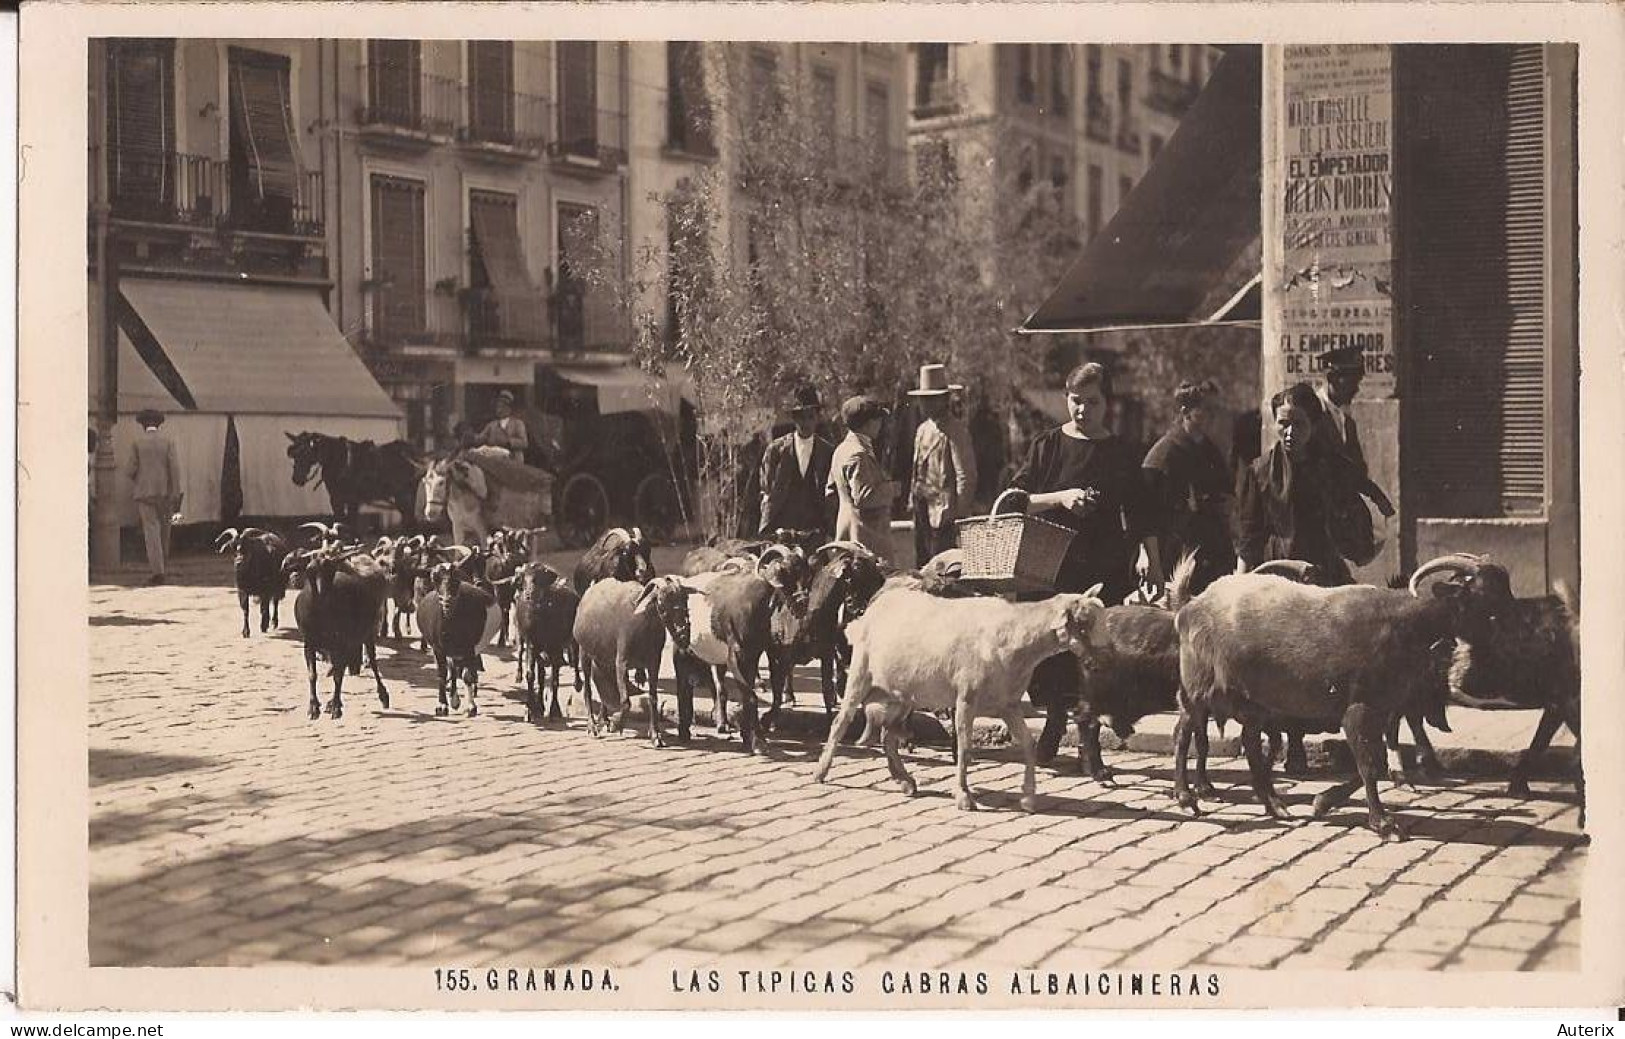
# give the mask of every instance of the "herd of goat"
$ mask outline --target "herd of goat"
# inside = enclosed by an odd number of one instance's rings
[[[1542,711],[1534,738],[1513,769],[1509,793],[1527,795],[1529,771],[1561,725],[1580,733],[1578,618],[1567,597],[1515,598],[1507,570],[1484,557],[1460,554],[1433,559],[1395,587],[1320,587],[1306,564],[1277,560],[1189,595],[1192,559],[1182,560],[1162,602],[1104,606],[1097,591],[1022,603],[976,592],[959,580],[957,553],[946,553],[915,571],[898,571],[852,541],[818,544],[795,532],[776,531],[776,540],[723,540],[691,550],[676,574],[656,576],[647,540],[638,529],[612,528],[588,549],[568,578],[541,561],[541,530],[500,530],[481,548],[440,544],[434,537],[382,537],[371,547],[347,541],[338,525],[310,524],[307,548],[259,528],[225,530],[216,545],[232,553],[244,638],[250,635],[250,599],[258,599],[262,632],[277,626],[279,601],[292,586],[308,676],[310,719],[320,717],[317,659],[329,661],[333,687],[326,713],[341,717],[343,677],[369,666],[382,706],[390,703],[375,657],[380,637],[408,638],[411,625],[437,667],[439,714],[476,713],[483,650],[513,641],[530,721],[560,720],[559,671],[569,663],[594,736],[619,730],[632,701],[645,696],[649,741],[665,744],[656,684],[668,640],[675,669],[678,740],[690,739],[696,686],[710,686],[717,734],[729,734],[732,703],[746,753],[757,753],[788,703],[794,667],[818,661],[825,712],[834,715],[815,778],[826,779],[839,741],[862,713],[865,744],[879,738],[891,775],[908,795],[916,790],[899,754],[914,710],[941,712],[953,718],[958,806],[976,808],[967,778],[974,718],[1003,718],[1025,761],[1021,807],[1034,809],[1036,753],[1021,704],[1037,664],[1064,653],[1077,659],[1079,756],[1085,775],[1108,780],[1098,736],[1103,721],[1124,738],[1148,714],[1176,710],[1174,791],[1178,804],[1194,814],[1215,794],[1206,772],[1208,722],[1238,721],[1254,793],[1270,817],[1288,818],[1270,774],[1280,732],[1342,731],[1358,774],[1315,797],[1312,815],[1318,819],[1363,786],[1370,828],[1387,837],[1404,835],[1378,798],[1377,781],[1406,771],[1396,752],[1400,722],[1409,724],[1422,770],[1439,769],[1425,726],[1447,730],[1446,705]],[[772,705],[758,717],[757,687],[764,662]],[[1188,760],[1194,742],[1196,783],[1189,782]]]

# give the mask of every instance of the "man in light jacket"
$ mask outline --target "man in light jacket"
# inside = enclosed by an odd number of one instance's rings
[[[873,445],[888,415],[886,408],[873,398],[857,395],[842,404],[842,417],[849,433],[833,451],[828,491],[838,497],[835,540],[851,540],[863,545],[882,560],[890,557],[890,511],[899,489],[897,483],[889,479],[882,466]]]
[[[147,583],[152,586],[166,583],[172,517],[180,511],[183,495],[176,446],[160,429],[164,422],[163,414],[154,410],[144,410],[138,414],[137,421],[143,430],[134,440],[128,475],[133,484],[132,498],[136,503],[142,528],[147,556],[152,574]]]
[[[920,386],[908,393],[919,402],[924,418],[916,430],[910,495],[913,514],[916,566],[920,566],[939,553],[957,545],[955,521],[972,499],[971,468],[965,461],[947,428],[950,389],[944,365],[928,364],[920,368]]]

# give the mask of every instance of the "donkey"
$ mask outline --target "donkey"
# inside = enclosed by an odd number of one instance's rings
[[[292,478],[295,485],[303,487],[314,478],[317,485],[325,483],[334,517],[355,529],[360,507],[363,503],[394,507],[401,515],[403,528],[413,525],[415,496],[422,466],[413,447],[405,441],[397,440],[380,446],[370,441],[360,441],[308,431],[296,434],[284,431],[289,443],[287,454],[293,464]]]

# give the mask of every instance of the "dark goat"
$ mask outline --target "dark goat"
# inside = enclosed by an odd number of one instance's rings
[[[490,535],[487,555],[484,560],[484,582],[494,592],[501,614],[501,623],[496,645],[504,648],[508,645],[511,613],[514,603],[516,582],[510,580],[527,561],[528,551],[515,537],[514,533],[500,528]]]
[[[786,673],[795,666],[816,659],[820,662],[821,689],[826,713],[835,713],[839,692],[843,687],[851,650],[843,631],[845,623],[858,615],[882,586],[887,576],[877,558],[863,546],[849,542],[832,542],[814,549],[808,560],[811,572],[805,608],[797,611],[789,601],[780,604],[774,611],[774,654],[779,658],[775,666]]]
[[[635,609],[648,586],[640,582],[610,578],[593,583],[581,598],[572,633],[578,648],[590,732],[599,736],[599,713],[591,692],[595,684],[606,712],[613,706],[615,716],[603,718],[611,731],[619,732],[631,700],[639,691],[628,674],[631,669],[652,677],[646,683],[649,712],[649,737],[654,746],[663,746],[655,682],[665,642],[665,630],[658,616]]]
[[[261,632],[267,632],[279,624],[279,606],[287,591],[287,579],[282,570],[282,565],[289,552],[289,546],[279,535],[251,526],[245,529],[229,528],[220,535],[216,543],[218,552],[234,551],[233,574],[242,616],[242,637],[250,638],[249,603],[251,596],[258,600]]]
[[[513,601],[519,671],[526,688],[527,715],[533,723],[542,721],[543,713],[538,691],[545,678],[551,690],[551,705],[547,716],[552,720],[562,720],[558,697],[560,667],[571,662],[575,673],[575,688],[580,693],[583,682],[573,635],[580,598],[555,570],[541,563],[526,563],[519,568],[513,583],[517,588]]]
[[[646,583],[654,576],[649,547],[639,528],[616,527],[606,531],[583,555],[573,572],[573,583],[578,594],[584,594],[590,586],[598,581],[608,579]]]
[[[477,715],[478,675],[484,668],[479,654],[500,618],[493,593],[469,581],[455,563],[440,563],[430,572],[433,589],[416,604],[418,627],[428,643],[436,664],[438,691],[436,715],[443,716],[460,706],[458,690],[459,678],[467,684],[469,718]]]
[[[333,720],[342,717],[342,682],[346,670],[359,674],[363,654],[374,678],[381,706],[389,707],[389,696],[377,668],[376,636],[387,593],[386,579],[382,569],[359,549],[324,548],[291,552],[283,561],[282,574],[302,584],[294,605],[296,623],[302,637],[309,682],[309,718],[315,720],[322,710],[317,694],[316,660],[322,656],[330,661],[334,687],[327,711]]]
[[[1340,724],[1352,750],[1359,776],[1317,795],[1312,812],[1318,819],[1364,784],[1370,828],[1385,836],[1404,836],[1393,817],[1381,806],[1376,783],[1386,770],[1384,737],[1392,717],[1419,709],[1432,714],[1440,709],[1427,666],[1434,644],[1451,637],[1475,647],[1492,634],[1493,621],[1511,605],[1509,577],[1503,568],[1469,557],[1448,555],[1420,567],[1411,587],[1433,572],[1460,574],[1461,581],[1438,586],[1434,598],[1363,586],[1320,588],[1253,574],[1222,578],[1180,611],[1175,620],[1180,639],[1181,716],[1176,733],[1175,789],[1180,805],[1194,810],[1197,803],[1187,787],[1185,762],[1193,727],[1234,715],[1242,722],[1242,738],[1256,794],[1272,818],[1288,817],[1272,783],[1261,736],[1269,726],[1298,722],[1307,728]]]

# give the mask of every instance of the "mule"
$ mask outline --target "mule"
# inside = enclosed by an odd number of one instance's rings
[[[403,528],[413,526],[415,496],[422,466],[413,447],[405,441],[397,440],[383,445],[307,431],[296,434],[284,431],[290,443],[286,453],[293,463],[292,479],[295,485],[302,487],[314,480],[317,486],[325,483],[334,517],[355,529],[360,507],[364,504],[390,507],[399,511]]]

